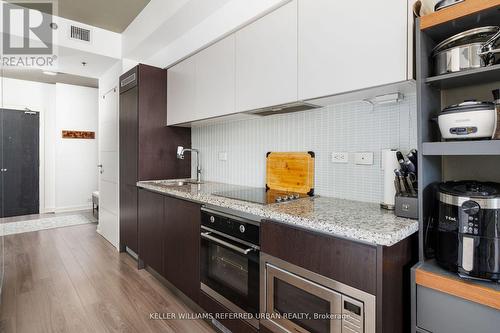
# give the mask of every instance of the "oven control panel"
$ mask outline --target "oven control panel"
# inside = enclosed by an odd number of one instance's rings
[[[472,200],[468,200],[463,203],[460,210],[460,214],[463,216],[460,219],[460,227],[462,233],[467,233],[473,235],[478,235],[480,231],[480,215],[481,209],[480,205],[476,202]]]
[[[351,332],[360,333],[364,332],[364,314],[363,303],[353,299],[347,296],[343,295],[342,298],[342,323],[343,331]]]
[[[259,236],[259,226],[253,222],[249,221],[237,216],[232,216],[228,214],[211,211],[202,209],[201,225],[225,234],[251,243],[256,245],[260,245]]]

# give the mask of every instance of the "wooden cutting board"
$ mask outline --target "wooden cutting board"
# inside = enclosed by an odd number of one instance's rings
[[[273,190],[311,195],[314,195],[314,164],[315,156],[313,152],[267,152],[266,179],[266,188]]]

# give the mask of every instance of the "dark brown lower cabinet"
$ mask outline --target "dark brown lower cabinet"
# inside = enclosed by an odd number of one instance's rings
[[[405,239],[390,247],[371,245],[334,237],[272,221],[264,221],[261,225],[261,251],[311,271],[356,288],[376,296],[376,333],[393,333],[410,332],[410,268],[416,263],[418,252],[416,234]]]
[[[272,331],[265,326],[261,324],[259,328],[259,332],[262,333],[273,333]]]
[[[187,201],[165,196],[164,206],[165,208],[165,224],[164,265],[164,277],[195,302],[198,302],[200,289],[200,269],[199,265],[200,247],[200,205]]]
[[[377,286],[377,250],[376,246],[364,244],[304,230],[281,223],[267,221],[261,224],[261,250],[268,254],[332,279],[343,283],[371,294],[375,294]]]
[[[164,276],[164,237],[165,229],[164,206],[164,196],[160,194],[141,189],[138,189],[138,220],[139,248],[139,259],[160,274]]]
[[[119,202],[120,209],[120,251],[124,252],[126,247],[138,254],[138,234],[137,211],[137,195],[138,191],[136,185],[120,184],[120,204]]]
[[[138,254],[141,264],[151,268],[161,275],[183,293],[197,303],[199,298],[200,284],[199,258],[200,246],[200,205],[195,203],[175,198],[158,193],[143,189],[138,189],[138,220],[139,250]]]
[[[199,305],[208,313],[212,314],[216,320],[217,320],[232,332],[237,333],[254,333],[258,332],[258,330],[244,321],[239,319],[225,319],[216,317],[217,314],[228,314],[233,313],[208,295],[203,292],[200,292]]]

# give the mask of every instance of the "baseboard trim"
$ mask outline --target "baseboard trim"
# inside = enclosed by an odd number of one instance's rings
[[[55,214],[56,213],[68,212],[75,211],[91,210],[93,205],[86,205],[84,206],[73,206],[56,208],[53,210]]]

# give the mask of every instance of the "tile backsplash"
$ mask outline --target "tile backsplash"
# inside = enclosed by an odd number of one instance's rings
[[[316,155],[315,166],[315,192],[320,195],[369,202],[380,202],[382,195],[381,149],[398,148],[404,151],[416,148],[417,142],[416,98],[415,94],[405,96],[404,100],[398,104],[373,106],[365,102],[356,102],[334,105],[314,110],[200,126],[192,128],[192,145],[201,151],[202,180],[216,181],[240,185],[265,187],[265,154],[270,151],[314,151]],[[374,152],[374,165],[355,165],[354,152]],[[345,164],[338,164],[331,161],[332,152],[349,152],[349,162]],[[227,160],[220,160],[226,154]],[[197,173],[193,170],[194,178]]]

